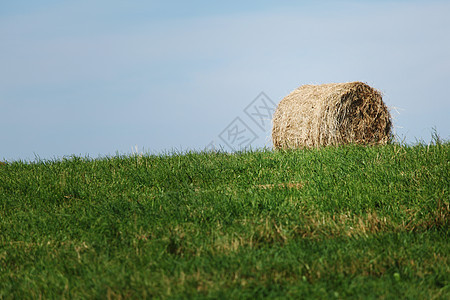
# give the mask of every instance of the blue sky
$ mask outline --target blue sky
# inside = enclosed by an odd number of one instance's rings
[[[257,135],[252,147],[270,146],[270,127],[258,128],[243,111],[262,92],[276,103],[301,84],[362,81],[382,91],[387,105],[391,108],[397,135],[411,144],[420,139],[429,142],[433,127],[445,139],[450,138],[450,101],[447,90],[450,85],[450,3],[446,1],[238,1],[219,2],[205,1],[35,1],[18,0],[0,4],[0,109],[0,159],[15,160],[53,159],[73,154],[93,157],[129,153],[137,145],[138,151],[156,153],[174,150],[203,149],[213,141],[216,146],[227,148],[219,136],[237,116]]]

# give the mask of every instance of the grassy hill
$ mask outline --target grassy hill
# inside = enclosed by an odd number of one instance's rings
[[[257,151],[234,153],[191,153],[154,156],[150,155],[95,159],[72,157],[54,161],[12,162],[0,166],[0,298],[151,298],[252,298],[275,297],[308,298],[403,298],[450,299],[449,230],[450,143],[436,143],[432,145],[363,147],[359,146],[329,147],[317,150],[277,151]]]

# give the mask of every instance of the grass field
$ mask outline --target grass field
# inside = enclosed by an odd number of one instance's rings
[[[138,155],[95,159],[72,157],[54,161],[12,162],[0,166],[0,299],[59,298],[202,298],[235,299],[272,297],[337,299],[358,298],[385,298],[450,299],[449,183],[450,175],[450,142],[435,142],[431,145],[362,147],[354,145],[316,150],[278,151],[255,151],[235,153],[192,153],[164,155]]]

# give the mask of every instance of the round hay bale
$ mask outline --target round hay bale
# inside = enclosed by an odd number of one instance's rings
[[[304,85],[296,89],[282,100],[274,113],[272,135],[273,146],[277,149],[315,147],[353,143],[360,144],[386,144],[392,137],[391,131],[392,123],[388,109],[382,100],[382,96],[380,92],[366,84],[361,82],[350,82],[348,83],[336,83],[317,85]]]

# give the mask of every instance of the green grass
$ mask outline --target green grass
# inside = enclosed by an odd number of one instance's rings
[[[10,162],[0,166],[0,298],[170,298],[320,298],[450,299],[449,255],[450,251],[449,226],[450,146],[448,142],[437,142],[431,145],[366,147],[359,146],[331,147],[315,150],[281,151],[257,151],[234,153],[190,153],[154,156],[150,155],[95,159],[72,157],[54,161]]]

